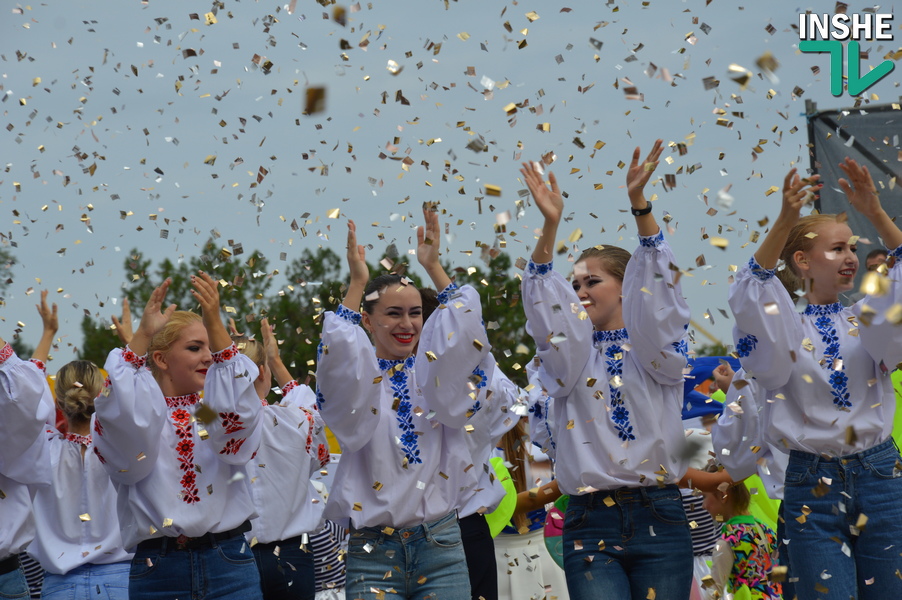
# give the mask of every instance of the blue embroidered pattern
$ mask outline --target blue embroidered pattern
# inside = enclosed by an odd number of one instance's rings
[[[530,418],[534,418],[540,420],[544,426],[545,429],[548,436],[550,445],[553,450],[556,450],[556,445],[548,419],[549,414],[548,405],[550,398],[546,396],[542,399],[538,400],[530,406],[528,410],[534,416]],[[539,443],[534,441],[533,444],[541,449],[545,450]]]
[[[487,385],[487,379],[485,371],[477,366],[473,371],[471,379],[475,382],[477,393],[478,395],[478,390],[485,388]],[[482,408],[481,401],[477,400],[471,408],[470,417],[474,415]]]
[[[316,404],[317,410],[321,410],[325,402],[325,399],[318,385],[316,387]]]
[[[840,313],[843,309],[842,304],[838,302],[830,304],[820,305],[809,304],[806,308],[803,314],[811,316],[827,316]]]
[[[593,331],[593,342],[597,344],[597,343],[610,341],[615,342],[622,341],[627,339],[627,333],[625,328],[620,329],[600,331]]]
[[[448,304],[448,303],[454,294],[459,288],[456,284],[452,282],[443,290],[437,294],[437,301],[441,304]]]
[[[685,340],[681,340],[677,342],[672,342],[672,346],[676,352],[688,360],[688,351],[689,351],[687,342]]]
[[[758,341],[756,336],[750,334],[739,339],[736,344],[736,349],[737,355],[741,358],[749,356],[752,351],[756,348]]]
[[[663,231],[659,231],[658,233],[652,236],[640,236],[639,239],[641,247],[650,248],[658,248],[664,241]]]
[[[412,356],[402,360],[396,360],[378,359],[379,369],[391,372],[389,379],[394,398],[397,402],[396,412],[398,425],[401,430],[401,444],[409,465],[423,463],[419,456],[418,439],[419,435],[414,430],[412,409],[408,384],[409,372],[414,366],[416,358]]]
[[[361,320],[361,314],[348,308],[343,305],[339,305],[335,313],[337,316],[345,319],[356,325],[359,325]]]
[[[623,351],[621,345],[613,344],[604,351],[606,358],[605,362],[607,374],[609,379],[610,403],[612,408],[611,419],[614,424],[620,439],[624,441],[636,440],[633,429],[629,419],[629,412],[624,405],[620,386],[616,387],[610,381],[615,377],[622,377],[623,371]]]
[[[542,275],[549,273],[553,270],[553,262],[538,264],[530,260],[525,271],[529,274]]]
[[[845,371],[845,363],[839,371],[834,368],[834,361],[842,361],[838,336],[832,320],[829,314],[835,314],[842,310],[842,306],[838,303],[828,305],[809,305],[806,309],[805,314],[818,315],[814,323],[816,328],[821,335],[821,340],[826,346],[823,355],[822,367],[829,372],[829,381],[835,405],[838,409],[849,409],[852,405],[849,400],[850,394],[848,390],[848,377]]]
[[[888,258],[891,257],[896,259],[897,260],[902,259],[902,246],[899,246],[891,251],[888,256]]]
[[[763,282],[775,277],[775,269],[765,269],[759,265],[753,256],[749,261],[748,267],[752,275]]]

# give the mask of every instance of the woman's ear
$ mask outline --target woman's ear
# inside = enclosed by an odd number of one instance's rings
[[[151,356],[151,360],[153,360],[159,370],[163,371],[168,371],[168,365],[167,358],[165,353],[159,350],[153,352]]]
[[[809,267],[808,259],[804,251],[798,250],[792,254],[792,259],[796,265],[799,271],[807,271]]]
[[[362,326],[370,333],[372,333],[373,329],[369,313],[363,311],[361,322]]]

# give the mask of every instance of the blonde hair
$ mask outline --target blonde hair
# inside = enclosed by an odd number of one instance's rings
[[[751,502],[750,492],[743,481],[732,483],[723,493],[723,500],[726,505],[730,507],[730,511],[733,516],[747,513]]]
[[[512,465],[509,470],[517,493],[529,490],[529,485],[526,479],[527,466],[530,456],[527,446],[529,440],[525,426],[519,419],[514,427],[503,435],[501,442],[501,447],[503,451],[505,460]],[[515,528],[522,533],[530,525],[526,516],[523,512],[515,514],[512,520]]]
[[[56,374],[54,390],[57,404],[68,420],[79,421],[90,421],[91,417],[95,411],[94,400],[101,393],[105,379],[99,368],[90,361],[82,360],[76,360],[64,365]]]
[[[252,360],[258,367],[262,367],[266,362],[266,356],[263,344],[255,339],[250,339],[245,335],[232,335],[231,338],[240,352]]]
[[[163,373],[154,359],[154,354],[159,351],[165,354],[170,350],[173,344],[177,341],[185,327],[196,322],[202,322],[202,317],[198,314],[187,311],[175,311],[164,327],[154,335],[150,342],[147,352],[148,359],[147,363],[155,378],[159,380]]]
[[[781,252],[780,257],[784,264],[783,268],[777,271],[778,278],[794,299],[798,298],[798,291],[809,291],[810,283],[803,279],[794,258],[795,253],[799,251],[808,252],[814,247],[816,236],[810,235],[823,225],[834,223],[845,223],[847,219],[845,213],[839,214],[813,214],[802,217],[790,231],[785,245]]]
[[[589,258],[596,258],[601,261],[603,269],[621,282],[623,281],[625,270],[631,256],[630,252],[622,248],[615,246],[595,246],[586,249],[580,255],[574,264],[581,262]]]

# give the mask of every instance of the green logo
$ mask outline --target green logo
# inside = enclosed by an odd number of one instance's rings
[[[886,60],[862,77],[860,73],[860,64],[859,41],[848,41],[848,91],[850,95],[857,96],[878,82],[894,70],[895,64],[890,60]],[[836,97],[841,96],[843,92],[843,62],[844,46],[842,42],[837,40],[806,40],[799,43],[800,51],[810,53],[830,53],[830,93]]]

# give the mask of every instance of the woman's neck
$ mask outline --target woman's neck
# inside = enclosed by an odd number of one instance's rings
[[[90,421],[80,419],[76,420],[69,419],[67,420],[69,433],[72,433],[78,435],[90,435]]]

